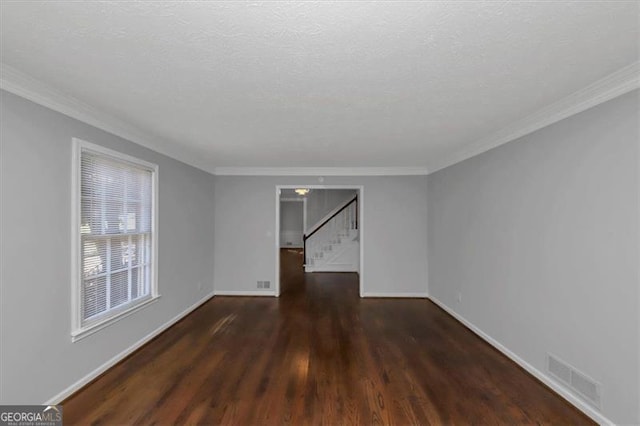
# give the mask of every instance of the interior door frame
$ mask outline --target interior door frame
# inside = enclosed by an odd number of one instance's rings
[[[359,295],[362,299],[364,284],[363,279],[364,269],[364,185],[318,185],[301,184],[297,185],[275,185],[275,230],[274,234],[275,246],[275,297],[279,297],[281,293],[280,272],[280,195],[282,189],[294,189],[298,188],[321,189],[351,189],[357,191],[358,201],[358,225],[359,247],[359,270],[358,274],[359,282]],[[306,216],[306,201],[303,214]],[[306,232],[306,222],[304,231]]]

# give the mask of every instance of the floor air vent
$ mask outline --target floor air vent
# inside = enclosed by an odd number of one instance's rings
[[[554,356],[547,353],[547,371],[564,384],[596,408],[600,409],[601,405],[601,399],[600,384],[575,368]]]

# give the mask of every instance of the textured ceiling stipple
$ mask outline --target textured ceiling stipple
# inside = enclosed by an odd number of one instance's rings
[[[0,2],[1,62],[133,126],[170,141],[187,155],[207,162],[210,166],[419,167],[434,163],[639,59],[639,2],[505,2],[489,1],[467,2],[128,2],[4,1]]]

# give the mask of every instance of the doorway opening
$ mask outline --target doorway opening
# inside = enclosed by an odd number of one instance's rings
[[[363,190],[363,186],[335,185],[276,185],[276,222],[275,226],[276,276],[275,286],[276,296],[291,290],[300,290],[306,281],[317,282],[317,278],[325,272],[357,274],[359,293],[362,298],[363,291]]]

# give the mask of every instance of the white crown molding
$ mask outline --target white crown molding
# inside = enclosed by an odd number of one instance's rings
[[[640,62],[635,62],[582,89],[504,128],[465,147],[451,155],[428,164],[429,172],[432,173],[480,154],[533,132],[631,91],[640,88]]]
[[[218,175],[235,176],[396,176],[425,175],[429,174],[427,168],[421,167],[216,167],[214,174]]]
[[[0,88],[21,97],[85,123],[188,164],[212,174],[214,168],[200,160],[196,154],[188,155],[183,148],[170,141],[148,133],[124,121],[103,112],[98,109],[60,91],[20,71],[3,63],[0,63]]]
[[[536,112],[444,158],[428,163],[427,167],[214,167],[195,154],[169,140],[153,135],[49,86],[42,82],[5,64],[0,63],[0,88],[75,119],[103,130],[213,174],[232,176],[394,176],[427,175],[477,155],[531,133],[556,122],[631,91],[640,88],[640,61],[627,66],[555,103]]]
[[[0,88],[14,94],[75,119],[163,154],[210,173],[220,175],[251,176],[381,176],[404,175],[428,175],[427,169],[422,167],[267,167],[220,167],[216,168],[202,160],[195,154],[189,155],[184,148],[170,141],[148,133],[124,121],[103,112],[96,108],[62,92],[8,65],[0,63]]]

